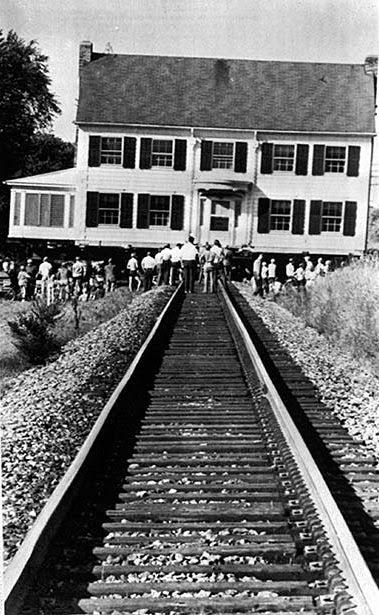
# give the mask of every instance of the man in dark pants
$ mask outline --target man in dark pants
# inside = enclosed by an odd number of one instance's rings
[[[181,259],[183,270],[184,284],[185,288],[185,292],[194,293],[194,285],[196,273],[196,269],[198,257],[198,251],[194,244],[195,239],[191,236],[189,236],[188,240],[182,247],[180,251],[181,253]]]
[[[155,259],[152,257],[150,252],[147,252],[147,254],[142,260],[141,265],[144,275],[144,292],[149,291],[152,287],[153,278],[155,265]]]

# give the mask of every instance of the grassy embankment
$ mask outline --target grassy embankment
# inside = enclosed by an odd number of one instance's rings
[[[63,345],[72,339],[82,335],[102,323],[112,318],[130,302],[135,295],[131,293],[125,288],[119,288],[113,293],[95,301],[83,302],[78,304],[79,320],[79,329],[75,328],[75,317],[73,305],[69,302],[63,306],[62,313],[55,328],[55,334],[60,345]],[[30,361],[15,345],[8,325],[8,321],[16,318],[19,313],[31,310],[31,303],[23,303],[6,300],[0,300],[0,395],[5,391],[10,379],[32,366]]]
[[[365,259],[352,264],[329,274],[324,278],[318,279],[312,289],[304,296],[296,291],[291,290],[280,296],[278,303],[304,320],[307,325],[314,328],[332,343],[344,351],[349,351],[355,358],[368,360],[377,372],[379,368],[379,260]]]

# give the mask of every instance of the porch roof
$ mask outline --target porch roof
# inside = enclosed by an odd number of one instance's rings
[[[70,168],[63,170],[41,174],[8,180],[4,183],[12,187],[20,187],[49,188],[59,188],[74,189],[77,181],[77,168]]]

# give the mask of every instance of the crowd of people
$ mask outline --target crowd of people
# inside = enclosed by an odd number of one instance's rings
[[[97,299],[114,290],[121,274],[126,274],[128,287],[131,292],[139,291],[142,286],[144,292],[148,291],[155,285],[176,285],[183,280],[185,292],[193,293],[196,280],[204,293],[213,293],[216,289],[217,281],[220,277],[224,282],[231,280],[234,256],[239,253],[227,246],[222,247],[219,240],[215,239],[212,245],[207,242],[202,246],[196,245],[194,237],[190,236],[185,243],[179,243],[172,247],[168,244],[155,251],[149,250],[139,259],[135,250],[130,245],[123,267],[117,267],[112,258],[105,261],[89,261],[77,255],[73,260],[54,263],[46,256],[38,263],[31,259],[19,264],[6,257],[1,261],[1,269],[9,278],[14,297],[26,301],[39,296],[46,297],[50,301],[65,301],[73,296],[81,300]],[[318,258],[315,264],[309,255],[304,256],[295,264],[294,258],[289,258],[285,268],[285,280],[277,274],[276,258],[265,259],[263,254],[252,256],[252,271],[245,269],[246,276],[244,281],[253,283],[255,294],[263,297],[271,294],[276,295],[286,286],[294,287],[301,291],[312,286],[318,277],[326,275],[331,268],[331,261]]]
[[[217,278],[221,276],[226,280],[231,280],[232,258],[233,254],[229,247],[222,248],[218,239],[211,246],[208,242],[202,247],[197,246],[193,237],[189,237],[185,243],[171,247],[168,243],[154,253],[148,250],[140,261],[135,250],[130,249],[123,267],[117,267],[111,257],[106,261],[89,261],[77,255],[74,260],[55,263],[46,256],[39,262],[30,258],[24,262],[18,263],[5,256],[1,262],[1,273],[9,278],[13,298],[27,301],[39,296],[47,298],[49,302],[57,300],[64,301],[74,297],[84,301],[99,298],[113,291],[121,275],[126,274],[128,287],[131,292],[140,291],[141,285],[146,293],[155,285],[176,285],[183,280],[186,292],[194,292],[194,285],[196,280],[203,285],[204,292],[215,292]]]
[[[56,300],[65,301],[74,296],[81,300],[96,299],[114,290],[116,281],[116,268],[111,257],[105,265],[104,261],[94,261],[90,262],[77,255],[73,261],[64,261],[54,265],[46,255],[39,264],[34,260],[30,258],[24,263],[17,264],[17,262],[6,257],[1,262],[2,273],[8,275],[13,298],[23,301],[31,300],[38,297],[44,297],[50,302]]]
[[[277,264],[275,258],[264,260],[264,255],[259,253],[253,264],[253,275],[252,280],[255,294],[263,297],[270,294],[277,295],[282,291],[283,287],[294,287],[300,292],[311,288],[314,284],[317,278],[325,276],[331,271],[331,260],[324,261],[322,257],[318,257],[316,265],[309,255],[305,255],[301,260],[296,263],[293,258],[289,258],[285,268],[285,279],[284,284],[280,282],[277,275]]]

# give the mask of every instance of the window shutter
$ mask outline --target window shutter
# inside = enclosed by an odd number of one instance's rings
[[[325,160],[325,145],[314,145],[313,154],[313,158],[312,175],[319,176],[324,174]]]
[[[237,173],[246,173],[247,167],[247,142],[236,142],[235,147],[235,156],[234,171]]]
[[[136,138],[132,137],[124,137],[123,161],[123,168],[135,168],[136,141]]]
[[[138,197],[137,221],[137,228],[149,228],[149,221],[150,199],[150,194],[139,194]]]
[[[311,201],[310,208],[309,231],[309,235],[315,235],[321,233],[321,219],[322,201],[320,200]]]
[[[140,161],[140,169],[150,169],[152,165],[151,166],[152,150],[152,138],[141,138]]]
[[[346,201],[345,206],[344,220],[343,227],[343,236],[354,236],[355,234],[356,221],[357,211],[357,203],[350,201]]]
[[[266,198],[260,198],[258,201],[258,226],[257,233],[269,233],[269,219],[270,203],[270,199]]]
[[[21,195],[20,191],[15,193],[14,202],[14,215],[13,222],[14,226],[19,226],[21,223]]]
[[[261,174],[271,174],[273,171],[273,144],[265,142],[262,144],[261,165]]]
[[[98,227],[98,214],[99,196],[99,192],[87,192],[86,215],[86,227]]]
[[[100,158],[101,140],[101,136],[89,136],[89,149],[88,162],[88,166],[92,167],[96,167],[100,166]]]
[[[184,196],[180,195],[173,195],[172,198],[171,221],[171,230],[183,230],[184,216]]]
[[[296,160],[295,175],[307,175],[308,169],[308,160],[309,146],[305,144],[299,144],[297,147]]]
[[[360,148],[359,146],[349,146],[348,151],[347,176],[356,177],[359,175]]]
[[[213,145],[212,141],[202,140],[201,145],[201,152],[200,171],[208,171],[212,169],[212,151]]]
[[[132,228],[133,224],[133,193],[122,193],[121,196],[120,225],[121,228]]]
[[[186,161],[187,141],[184,139],[175,139],[174,160],[174,164],[173,168],[178,171],[182,171],[186,170]]]
[[[293,205],[292,228],[292,234],[304,234],[305,210],[305,200],[294,200]]]

